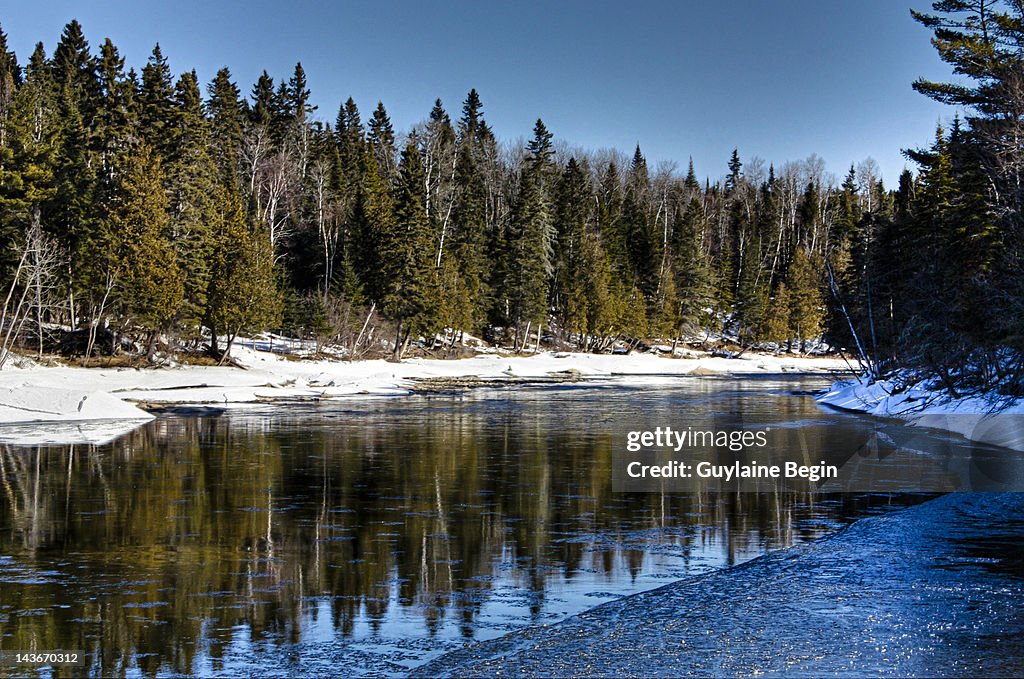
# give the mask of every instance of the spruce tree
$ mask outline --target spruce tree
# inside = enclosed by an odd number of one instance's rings
[[[80,24],[77,20],[72,20],[65,27],[54,53],[52,63],[54,81],[58,90],[62,90],[86,120],[90,120],[95,111],[99,94],[99,85],[96,60],[91,53]]]
[[[677,274],[676,288],[680,303],[680,329],[692,333],[710,324],[714,305],[714,281],[713,274],[705,247],[705,235],[708,228],[704,206],[698,197],[694,196],[678,215],[673,229],[675,258],[674,269]]]
[[[214,80],[208,86],[208,101],[206,105],[206,111],[210,121],[209,143],[212,157],[217,166],[222,183],[238,183],[239,155],[242,144],[246,113],[240,90],[232,80],[230,70],[223,68],[216,73]]]
[[[139,125],[142,138],[156,153],[165,158],[171,155],[172,148],[175,143],[175,89],[169,65],[163,54],[159,44],[154,47],[151,57],[142,71],[142,81],[139,96]]]
[[[182,276],[171,246],[167,199],[164,191],[162,163],[146,145],[142,145],[126,158],[119,174],[118,194],[119,198],[110,215],[112,228],[118,240],[122,271],[121,301],[127,322],[146,331],[149,337],[147,355],[152,355],[158,334],[168,329],[182,302],[184,291]]]
[[[739,157],[738,149],[734,149],[728,164],[729,173],[726,180],[725,186],[726,196],[729,196],[740,187],[743,178],[742,169],[743,165]]]
[[[546,127],[542,120],[538,118],[533,129],[533,136],[527,145],[527,164],[534,181],[538,182],[540,189],[549,197],[548,191],[552,188],[557,176],[557,170],[554,160],[554,153],[552,141],[553,135]]]
[[[462,113],[458,126],[459,141],[464,144],[470,144],[474,154],[480,153],[481,131],[486,128],[483,119],[483,105],[476,88],[470,90],[463,104]]]
[[[362,175],[365,164],[364,156],[366,143],[364,130],[357,105],[352,98],[348,98],[339,111],[335,127],[335,134],[339,150],[340,174],[346,195],[353,199],[363,180]],[[374,158],[378,172],[381,164]]]
[[[546,320],[549,290],[551,229],[550,209],[539,178],[535,174],[543,171],[541,165],[535,163],[531,157],[522,171],[508,231],[507,242],[508,262],[507,267],[508,277],[502,292],[506,299],[510,319],[518,334],[523,332],[522,345],[526,342],[525,334],[528,327],[535,327]]]
[[[57,189],[54,175],[60,139],[60,126],[56,119],[52,79],[41,44],[36,48],[25,74],[24,82],[11,93],[11,99],[2,122],[3,142],[0,146],[0,278],[6,285],[17,263],[17,249],[36,212],[45,208],[54,197]],[[8,78],[13,82],[14,76],[8,72]]]
[[[316,107],[309,103],[311,93],[301,61],[295,65],[293,74],[286,85],[281,103],[283,115],[291,118],[293,125],[301,125],[306,123],[310,115],[315,112]]]
[[[458,191],[452,211],[452,227],[451,246],[452,258],[457,268],[457,286],[446,289],[446,296],[454,296],[458,301],[450,320],[451,327],[479,332],[486,320],[489,291],[486,278],[488,266],[486,247],[486,191],[483,179],[471,148],[467,143],[460,148],[456,169],[455,181]]]
[[[735,303],[735,316],[737,324],[737,332],[741,344],[750,345],[760,340],[765,319],[765,309],[767,302],[767,278],[764,274],[760,253],[760,242],[754,235],[748,234],[745,240],[740,274],[736,290]]]
[[[222,360],[229,354],[234,339],[243,331],[260,332],[277,325],[281,321],[282,302],[277,290],[273,262],[273,255],[267,237],[247,229],[240,199],[237,192],[228,187],[220,186],[216,193],[217,212],[213,229],[209,265],[212,275],[207,279],[206,306],[203,321],[211,333],[210,354]],[[218,341],[225,337],[228,345],[222,352]]]
[[[659,282],[659,264],[661,260],[661,251],[660,242],[652,216],[650,205],[650,181],[645,159],[637,146],[634,154],[628,178],[622,210],[622,226],[625,238],[625,245],[630,265],[631,280],[635,282],[651,310],[654,308]]]
[[[598,226],[600,235],[611,264],[615,276],[631,283],[633,278],[625,231],[622,218],[623,201],[621,181],[617,166],[614,161],[609,163],[603,175],[598,200]]]
[[[382,304],[387,291],[388,281],[382,265],[382,250],[385,246],[385,240],[395,231],[392,197],[387,183],[381,174],[375,155],[368,149],[364,148],[360,184],[357,190],[349,240],[346,251],[352,262],[359,278],[362,290],[373,303]]]
[[[386,177],[390,179],[394,177],[397,169],[395,162],[396,153],[394,132],[390,119],[382,102],[378,103],[368,124],[368,141],[376,157],[378,166]]]
[[[170,200],[169,213],[173,247],[179,269],[184,277],[184,299],[180,311],[180,320],[188,331],[198,328],[206,303],[205,298],[210,272],[208,263],[213,245],[212,228],[216,213],[215,200],[218,172],[210,153],[210,136],[209,123],[205,116],[197,78],[195,72],[182,74],[175,87],[175,108],[171,135],[172,143],[166,148],[165,169],[165,186]]]
[[[574,157],[570,158],[559,182],[555,207],[555,220],[557,235],[557,258],[553,280],[552,301],[564,329],[574,333],[588,332],[590,318],[587,265],[594,264],[587,258],[588,213],[591,203],[587,176]]]
[[[436,306],[437,301],[435,272],[431,256],[432,234],[426,210],[425,174],[419,150],[415,139],[411,139],[402,152],[395,200],[394,221],[391,230],[382,234],[379,255],[379,264],[383,280],[382,306],[386,314],[398,321],[395,356],[401,358],[403,347],[410,337],[435,330]]]
[[[126,153],[137,138],[138,114],[135,89],[124,72],[124,61],[115,45],[108,38],[102,45],[97,70],[101,93],[94,124],[102,171],[102,180],[108,182],[112,180],[111,170],[119,154]]]
[[[824,297],[822,291],[821,268],[802,247],[797,249],[789,269],[787,279],[787,289],[790,299],[790,308],[789,323],[791,335],[797,339],[802,353],[806,353],[808,341],[820,336],[823,329],[824,315]]]
[[[792,315],[793,301],[785,281],[779,282],[767,308],[763,336],[766,341],[780,344],[789,342],[792,338]]]

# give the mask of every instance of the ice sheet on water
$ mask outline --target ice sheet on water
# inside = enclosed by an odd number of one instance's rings
[[[529,628],[489,642],[476,643],[415,670],[412,676],[689,676],[698,675],[877,676],[1018,676],[1024,673],[1024,619],[1018,611],[1024,592],[1024,559],[1019,548],[1024,535],[1024,494],[952,494],[905,511],[861,520],[846,530],[822,541],[772,553],[741,566],[688,579],[598,607],[553,626]]]
[[[0,424],[0,444],[6,444],[22,446],[57,446],[87,444],[100,445],[108,443],[129,433],[148,421],[135,419],[133,420],[99,420],[95,421]]]

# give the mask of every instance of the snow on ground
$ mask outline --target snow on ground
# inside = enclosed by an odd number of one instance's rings
[[[62,388],[38,385],[24,382],[20,384],[0,384],[0,422],[64,422],[94,420],[111,420],[152,419],[152,415],[102,390],[83,388],[79,385]]]
[[[818,399],[820,403],[839,408],[861,412],[876,416],[901,419],[914,426],[927,427],[949,431],[980,442],[1024,451],[1024,400],[1010,401],[975,396],[953,399],[940,390],[924,383],[901,388],[894,380],[881,380],[872,383],[862,379],[850,379],[834,383],[829,391]]]
[[[703,356],[698,358],[670,359],[651,354],[609,355],[546,353],[522,357],[503,357],[491,354],[460,360],[411,359],[398,363],[383,361],[300,360],[246,347],[237,347],[231,355],[244,369],[233,367],[191,366],[157,369],[44,367],[31,365],[0,370],[0,423],[143,419],[151,416],[132,404],[205,404],[232,405],[258,402],[331,398],[358,395],[384,396],[408,394],[412,378],[448,377],[533,378],[574,370],[584,377],[745,374],[776,374],[842,370],[846,364],[841,360],[784,356],[749,355],[736,359]]]

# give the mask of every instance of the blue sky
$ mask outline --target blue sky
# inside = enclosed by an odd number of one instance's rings
[[[333,121],[339,102],[352,95],[366,116],[381,99],[401,131],[424,119],[438,96],[455,118],[468,89],[479,89],[488,121],[502,139],[526,138],[540,116],[558,139],[586,148],[616,148],[629,152],[638,142],[652,164],[674,160],[683,169],[692,154],[699,176],[721,177],[734,146],[745,160],[755,155],[778,164],[818,153],[837,176],[869,155],[877,161],[890,185],[906,164],[899,149],[928,144],[937,122],[951,118],[954,112],[913,92],[909,84],[918,76],[947,80],[950,71],[935,55],[928,32],[910,19],[909,6],[926,9],[929,2],[918,0],[814,0],[702,2],[442,2],[211,2],[52,2],[20,3],[0,20],[22,62],[41,39],[50,54],[66,21],[78,17],[94,49],[109,35],[130,65],[141,66],[158,40],[175,73],[195,68],[205,84],[220,66],[228,66],[246,94],[264,68],[277,78],[289,77],[296,61],[303,62],[321,118]]]

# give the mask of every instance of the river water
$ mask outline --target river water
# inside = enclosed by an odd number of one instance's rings
[[[0,447],[0,650],[76,650],[84,653],[86,666],[38,670],[43,675],[266,675],[287,674],[400,675],[466,643],[492,639],[527,626],[553,623],[607,601],[749,560],[764,553],[827,536],[861,517],[895,510],[932,497],[920,494],[774,492],[770,493],[613,493],[611,463],[632,429],[679,426],[727,415],[791,430],[807,425],[868,434],[879,425],[869,418],[822,410],[811,398],[792,393],[824,386],[823,378],[757,379],[676,378],[479,390],[458,394],[341,401],[214,413],[173,411],[107,445]],[[949,447],[948,438],[935,434],[936,447]]]

